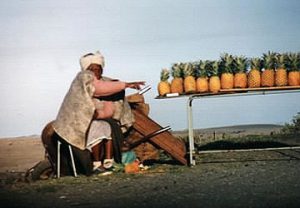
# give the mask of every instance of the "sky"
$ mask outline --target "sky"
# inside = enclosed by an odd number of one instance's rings
[[[50,1],[36,0],[12,0],[0,2],[0,98],[0,138],[40,134],[45,124],[54,119],[71,82],[80,69],[79,59],[82,55],[99,50],[105,57],[106,65],[104,71],[104,75],[126,81],[143,80],[153,88],[145,94],[146,102],[150,104],[150,117],[163,126],[170,125],[173,130],[187,129],[186,103],[188,98],[180,98],[164,100],[155,99],[160,75],[160,70],[165,67],[170,68],[172,63],[194,61],[201,59],[218,59],[223,52],[250,57],[259,57],[269,50],[279,52],[300,52],[300,1],[296,0],[191,0],[113,0],[109,1],[99,0],[54,0]],[[245,124],[283,124],[290,121],[295,114],[300,111],[300,93],[229,98],[203,99],[194,101],[194,128],[204,128]],[[128,90],[127,95],[135,91]]]

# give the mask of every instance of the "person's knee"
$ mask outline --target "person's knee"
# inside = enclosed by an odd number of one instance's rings
[[[49,122],[47,125],[46,125],[42,131],[41,138],[43,144],[46,145],[50,143],[51,143],[52,137],[54,136],[55,132],[53,126],[54,121]]]

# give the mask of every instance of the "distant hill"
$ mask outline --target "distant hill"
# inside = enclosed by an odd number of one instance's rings
[[[229,126],[213,128],[198,129],[194,129],[194,136],[197,137],[207,138],[224,136],[225,135],[235,136],[256,135],[269,135],[271,134],[280,132],[283,126],[282,125],[264,124],[252,124],[250,125],[241,125]],[[175,136],[180,137],[186,137],[188,134],[188,130],[184,130],[180,131],[174,131],[172,132]]]

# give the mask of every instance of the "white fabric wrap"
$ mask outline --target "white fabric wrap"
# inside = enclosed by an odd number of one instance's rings
[[[98,51],[92,55],[82,56],[80,59],[80,64],[81,68],[83,71],[87,69],[91,64],[96,64],[101,65],[102,68],[104,68],[105,64],[104,58],[102,54]]]

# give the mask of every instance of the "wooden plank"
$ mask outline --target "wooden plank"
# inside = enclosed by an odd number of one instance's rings
[[[171,135],[170,132],[165,132],[161,134],[154,137],[149,140],[153,142],[157,145],[161,145],[161,144],[165,147],[169,149],[176,149],[180,150],[176,153],[184,156],[185,152],[185,147],[183,143],[179,140]],[[142,132],[143,135],[147,135],[151,133],[154,131],[161,129],[162,127],[157,124],[147,117],[143,116],[142,114],[138,114],[137,118],[138,118],[134,127],[138,132]]]
[[[162,127],[148,117],[142,114],[135,114],[136,118],[138,119],[136,122],[136,126],[138,131],[145,135],[147,135],[155,131],[162,129]],[[159,136],[161,136],[170,137],[165,140],[159,141],[162,143],[164,143],[165,142],[167,146],[170,146],[170,148],[173,148],[175,144],[176,149],[177,148],[182,146],[182,148],[183,151],[185,149],[183,143],[183,142],[176,138],[169,132],[168,131],[152,138],[159,138]],[[170,139],[171,143],[169,141]]]
[[[300,86],[276,86],[272,87],[267,87],[251,88],[239,88],[225,89],[221,89],[220,92],[237,92],[254,91],[264,91],[281,90],[287,90],[300,89]]]
[[[242,93],[252,91],[267,91],[286,90],[293,90],[300,89],[300,86],[284,86],[278,87],[274,86],[276,87],[268,87],[250,88],[239,88],[223,89],[219,89],[221,90],[217,93],[212,93],[208,92],[202,93],[184,94],[179,94],[181,95],[171,97],[163,96],[158,96],[154,98],[156,99],[168,99],[185,97],[193,95],[208,96],[212,96],[225,94],[230,93]]]
[[[169,154],[175,159],[181,163],[185,165],[187,165],[186,152],[185,144],[181,141],[173,136],[170,132],[167,131],[160,134],[149,139],[150,142],[156,146],[164,150]],[[140,133],[145,136],[155,131],[162,129],[162,127],[154,121],[147,116],[139,112],[140,111],[133,110],[133,112],[135,116],[135,122],[133,128]]]

